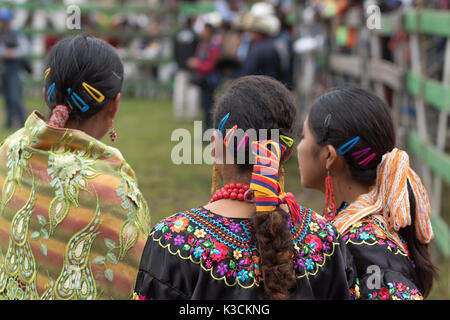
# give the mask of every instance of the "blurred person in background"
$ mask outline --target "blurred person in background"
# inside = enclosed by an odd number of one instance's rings
[[[247,75],[264,75],[272,77],[282,82],[286,85],[286,75],[289,71],[289,49],[284,40],[275,38],[279,35],[280,29],[280,22],[275,13],[273,6],[267,3],[260,2],[253,5],[250,11],[244,16],[242,24],[244,29],[251,33],[251,44],[246,58],[239,69],[235,73],[235,77],[239,77]]]
[[[188,17],[183,27],[176,35],[174,41],[174,55],[177,66],[177,71],[175,76],[173,104],[175,119],[178,121],[184,120],[193,121],[197,112],[197,104],[199,93],[198,87],[191,83],[191,71],[188,66],[187,62],[189,58],[195,55],[198,42],[198,38],[193,29],[193,17]],[[187,105],[187,110],[184,110],[185,105]]]
[[[7,8],[0,8],[0,67],[3,95],[4,93],[6,112],[6,122],[5,124],[8,129],[12,128],[14,120],[17,119],[19,126],[23,126],[25,122],[25,113],[23,104],[21,70],[28,65],[25,60],[30,51],[30,45],[28,39],[20,31],[11,29],[11,23],[14,16],[12,11]]]
[[[216,70],[216,62],[220,55],[222,50],[223,36],[216,31],[221,27],[222,21],[220,14],[216,12],[203,15],[204,26],[200,36],[200,41],[195,56],[188,59],[187,63],[190,68],[195,72],[193,82],[200,86],[201,94],[201,105],[204,112],[204,130],[211,128],[210,112],[213,102],[213,95],[215,90],[221,81],[219,73]]]
[[[215,3],[215,8],[220,14],[224,22],[229,23],[230,23],[235,20],[238,15],[243,12],[245,8],[245,4],[243,0],[216,0]]]
[[[275,42],[278,49],[282,53],[284,57],[282,60],[285,64],[282,68],[284,69],[282,82],[290,89],[293,90],[294,74],[294,51],[293,47],[294,39],[294,27],[296,20],[294,9],[291,1],[279,1],[276,7],[276,12],[277,16],[280,21],[280,32]]]

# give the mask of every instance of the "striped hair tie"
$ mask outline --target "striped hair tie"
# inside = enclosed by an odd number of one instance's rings
[[[280,143],[270,140],[265,140],[261,142],[254,141],[251,145],[253,153],[255,157],[255,162],[253,169],[250,188],[254,193],[256,208],[257,212],[273,211],[282,203],[287,204],[294,223],[298,225],[300,214],[300,209],[298,204],[291,193],[282,192],[280,184],[278,180],[278,173],[280,160],[287,148]]]

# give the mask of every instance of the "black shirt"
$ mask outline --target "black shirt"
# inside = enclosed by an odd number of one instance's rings
[[[260,257],[252,219],[229,218],[213,213],[203,207],[200,207],[172,215],[156,225],[148,238],[141,261],[135,289],[136,295],[146,299],[264,299],[264,283],[259,264]],[[342,239],[333,226],[310,209],[301,208],[301,221],[297,227],[290,220],[288,224],[292,237],[293,262],[295,275],[297,279],[297,288],[291,297],[294,299],[349,299],[349,288],[348,281],[350,270],[347,263],[348,256]]]

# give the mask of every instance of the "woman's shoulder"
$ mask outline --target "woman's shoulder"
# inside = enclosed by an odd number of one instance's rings
[[[398,234],[389,231],[381,215],[372,215],[367,217],[366,217],[355,223],[344,232],[343,233],[343,239],[352,251],[361,251],[362,253],[370,251],[381,250],[385,253],[407,257],[410,255],[409,254],[406,243]]]
[[[259,255],[254,235],[253,223],[248,219],[228,218],[213,213],[202,207],[192,208],[192,209],[176,213],[166,218],[155,225],[150,234],[151,245],[156,246],[177,259],[182,259],[198,265],[204,270],[208,272],[213,279],[225,282],[228,287],[238,285],[245,288],[249,288],[259,284],[261,273],[259,267]]]
[[[301,214],[301,218],[297,226],[291,220],[289,223],[293,241],[294,261],[294,267],[299,277],[310,275],[316,275],[336,253],[336,248],[342,244],[339,234],[333,225],[320,215],[311,209],[300,207]]]

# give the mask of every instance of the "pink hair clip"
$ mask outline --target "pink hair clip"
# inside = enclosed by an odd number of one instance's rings
[[[371,150],[370,146],[369,148],[364,149],[356,152],[351,155],[354,156],[358,155],[358,156],[354,158],[357,159],[361,157],[365,154]]]
[[[356,152],[351,155],[355,157],[355,159],[359,159],[360,158],[364,155],[368,153],[371,149],[370,147]],[[376,153],[372,153],[372,154],[360,162],[359,161],[358,165],[363,165],[361,164],[367,165],[376,155]]]
[[[361,164],[367,165],[376,155],[376,153],[372,153],[371,155],[362,161],[357,164],[359,165],[363,165]]]
[[[249,138],[247,134],[245,134],[245,135],[241,140],[241,141],[238,146],[237,150],[239,150],[242,144],[244,143],[243,149],[244,151]]]

